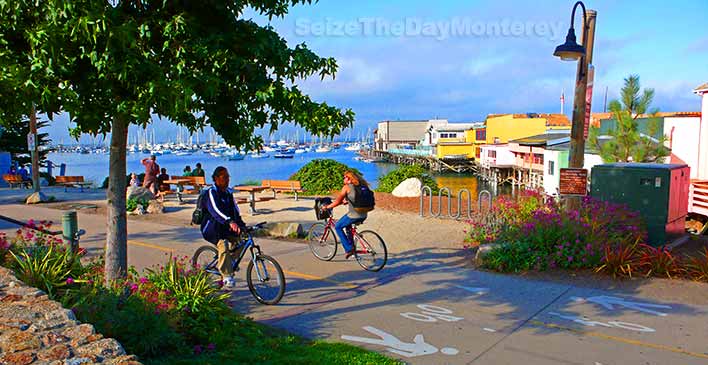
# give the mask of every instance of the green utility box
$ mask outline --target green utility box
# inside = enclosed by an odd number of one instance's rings
[[[614,163],[593,166],[591,176],[591,194],[594,198],[615,203],[625,204],[631,209],[639,212],[647,226],[648,234],[648,243],[654,246],[660,246],[668,243],[671,238],[685,233],[685,219],[687,214],[690,183],[690,175],[689,166],[682,164],[624,163]]]

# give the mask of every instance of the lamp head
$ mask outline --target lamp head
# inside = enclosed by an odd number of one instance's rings
[[[561,60],[568,61],[575,61],[579,59],[584,56],[586,52],[584,47],[577,44],[575,33],[573,27],[571,27],[568,32],[565,43],[557,46],[555,50],[554,55],[561,58]]]

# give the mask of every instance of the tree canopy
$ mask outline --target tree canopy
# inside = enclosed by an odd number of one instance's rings
[[[106,282],[125,275],[127,268],[127,236],[125,188],[127,131],[129,124],[148,125],[154,113],[194,131],[209,125],[232,146],[251,148],[263,142],[254,132],[258,128],[268,127],[272,133],[284,122],[291,122],[317,135],[333,136],[353,124],[354,112],[314,101],[297,87],[297,82],[311,76],[334,77],[337,67],[335,59],[317,56],[304,43],[292,47],[269,26],[263,26],[243,17],[244,9],[252,9],[269,18],[285,16],[290,7],[300,4],[311,4],[311,0],[16,0],[0,0],[0,122],[5,124],[28,114],[36,103],[39,113],[67,112],[76,126],[72,135],[111,133],[106,246]]]
[[[664,144],[666,140],[657,117],[658,109],[650,110],[650,106],[654,96],[654,89],[641,90],[639,76],[631,75],[624,80],[624,86],[621,91],[620,100],[614,100],[608,105],[616,125],[608,131],[609,139],[601,140],[599,127],[591,127],[589,135],[590,145],[599,151],[604,162],[662,162],[665,157],[669,156],[670,151]],[[641,133],[637,119],[644,116],[648,116],[646,133]],[[660,138],[653,138],[657,134]]]

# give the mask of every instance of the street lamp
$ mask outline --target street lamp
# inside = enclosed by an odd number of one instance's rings
[[[586,53],[585,45],[587,44],[587,33],[584,28],[583,34],[583,45],[579,45],[577,44],[574,26],[575,12],[579,4],[582,8],[583,12],[583,26],[587,28],[587,18],[585,6],[580,0],[574,5],[571,17],[571,21],[565,43],[560,45],[555,49],[554,56],[560,57],[563,61],[575,61],[581,59]]]
[[[564,44],[558,45],[553,54],[565,61],[572,61],[579,60],[577,71],[574,102],[568,168],[582,169],[584,165],[585,137],[586,117],[587,100],[588,72],[589,65],[592,61],[596,12],[592,10],[586,10],[585,6],[582,1],[577,1],[572,10],[570,27]],[[582,9],[583,16],[582,33],[582,45],[577,44],[574,26],[575,13],[579,5]],[[572,210],[577,210],[580,206],[580,198],[576,196],[567,199],[567,207]]]

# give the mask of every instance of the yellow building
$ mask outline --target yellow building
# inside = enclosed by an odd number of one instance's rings
[[[480,126],[480,123],[451,123],[446,125],[437,127],[432,131],[433,143],[435,145],[434,154],[438,159],[471,159],[475,158],[475,132],[474,127]]]
[[[530,113],[526,114],[496,114],[488,115],[486,122],[486,144],[501,144],[506,143],[510,140],[547,133],[549,131],[557,131],[570,130],[571,126],[570,120],[564,114],[543,114]]]

